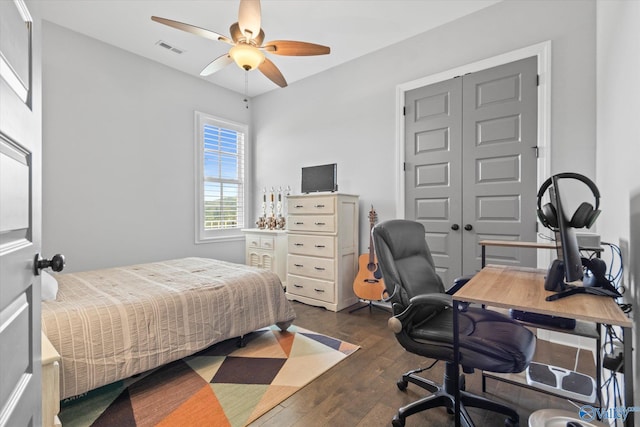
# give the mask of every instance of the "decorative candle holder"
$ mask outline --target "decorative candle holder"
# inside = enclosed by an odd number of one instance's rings
[[[286,223],[284,208],[285,207],[284,198],[290,194],[291,189],[290,185],[285,187],[278,187],[277,192],[273,186],[267,196],[267,188],[263,186],[262,193],[263,191],[261,210],[261,216],[258,217],[256,224],[259,229],[267,229],[272,230],[276,229],[281,230],[285,229]]]
[[[266,212],[267,206],[266,186],[265,188],[264,186],[262,190],[263,194],[262,203],[261,209],[262,211],[262,216],[260,216],[256,222],[256,224],[259,229],[263,229],[266,228],[267,224],[266,218],[267,210]]]

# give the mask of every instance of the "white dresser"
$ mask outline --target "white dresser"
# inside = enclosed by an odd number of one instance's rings
[[[277,274],[282,282],[283,286],[286,286],[286,279],[287,232],[283,230],[277,230],[259,229],[241,229],[245,236],[245,264],[251,266],[267,269]]]
[[[322,194],[287,196],[287,207],[288,252],[287,259],[287,290],[286,295],[290,299],[316,306],[320,306],[333,311],[339,311],[356,303],[358,299],[353,292],[353,282],[357,271],[358,253],[358,196],[333,193],[335,194]]]

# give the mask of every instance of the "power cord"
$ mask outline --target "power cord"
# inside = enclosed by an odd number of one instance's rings
[[[617,374],[620,373],[624,374],[624,357],[620,348],[623,348],[624,343],[612,325],[602,325],[605,329],[605,335],[602,350],[604,354],[603,363],[603,367],[609,371],[609,375],[602,384],[602,389],[605,393],[606,397],[604,404],[604,408],[610,408],[612,404],[615,408],[623,405],[623,399]],[[615,427],[619,424],[616,418]],[[622,346],[617,348],[616,344]]]

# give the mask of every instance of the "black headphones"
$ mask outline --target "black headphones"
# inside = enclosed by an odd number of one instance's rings
[[[595,208],[590,204],[586,202],[581,203],[572,216],[568,226],[575,228],[590,228],[600,214],[599,205],[600,194],[596,185],[588,178],[582,175],[575,173],[561,173],[553,176],[559,179],[569,178],[581,181],[589,187],[595,199]],[[558,228],[558,215],[554,206],[550,203],[541,206],[541,199],[547,189],[552,185],[552,176],[543,183],[538,191],[537,198],[537,215],[541,222],[544,226],[553,230]]]

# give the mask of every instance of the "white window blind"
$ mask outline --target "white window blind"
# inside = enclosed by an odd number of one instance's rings
[[[198,112],[196,114],[198,156],[198,180],[199,184],[198,199],[198,235],[196,239],[200,241],[227,236],[223,230],[237,230],[244,227],[245,221],[245,141],[247,132],[246,126],[226,121]]]

